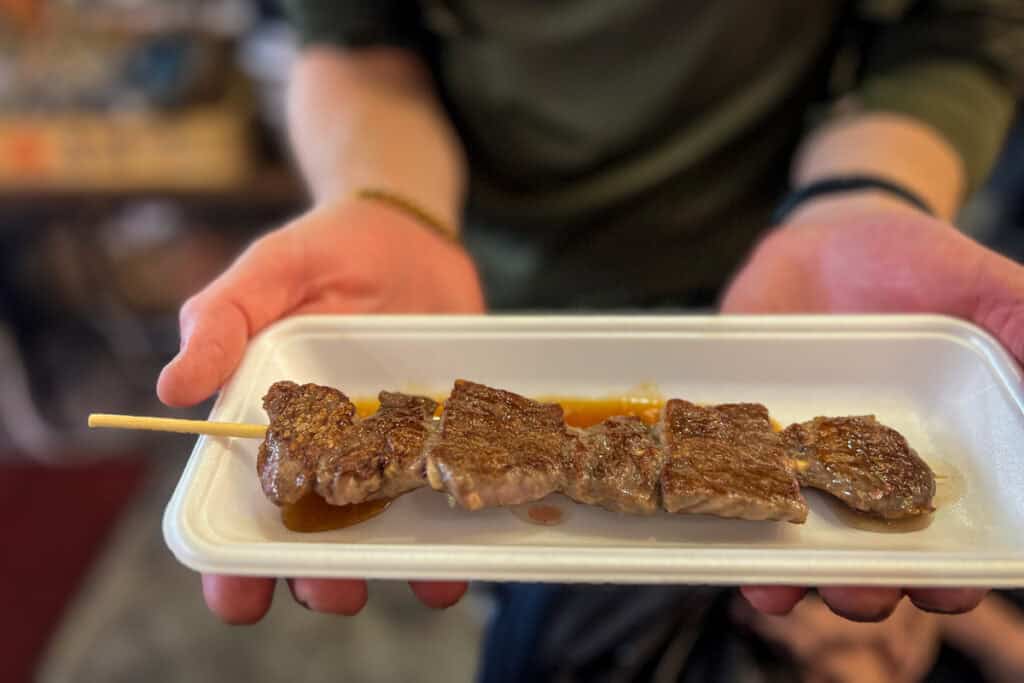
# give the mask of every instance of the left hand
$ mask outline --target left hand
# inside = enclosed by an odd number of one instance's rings
[[[723,313],[932,313],[952,315],[978,324],[996,337],[1020,363],[1024,360],[1024,267],[980,245],[946,222],[932,218],[903,202],[875,193],[858,193],[847,196],[822,198],[799,209],[788,222],[764,239],[730,285],[720,306]],[[958,614],[974,609],[987,592],[979,589],[945,589],[822,587],[818,593],[835,613],[857,621],[876,621],[888,617],[905,594],[922,610]],[[754,607],[769,614],[786,614],[799,602],[808,589],[796,587],[744,587],[743,594]]]
[[[836,618],[819,598],[809,597],[796,606],[787,617],[768,616],[751,609],[738,599],[732,606],[733,619],[745,625],[764,639],[786,649],[799,668],[800,680],[810,683],[916,683],[922,680],[933,666],[942,638],[943,618],[919,611],[907,603],[900,603],[889,619],[879,623],[856,623]],[[1004,666],[1001,670],[1013,670]]]

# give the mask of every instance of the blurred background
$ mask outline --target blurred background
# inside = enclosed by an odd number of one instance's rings
[[[192,445],[192,438],[85,430],[85,415],[91,411],[165,414],[152,390],[159,369],[177,350],[176,310],[182,301],[221,270],[248,240],[300,211],[307,200],[283,147],[283,90],[295,40],[273,2],[241,0],[0,0],[0,508],[7,548],[0,566],[0,680],[80,681],[329,680],[470,680],[487,608],[477,597],[443,613],[419,608],[403,584],[374,584],[369,609],[355,621],[321,617],[296,607],[284,592],[262,625],[243,629],[224,628],[204,610],[197,577],[177,563],[163,545],[159,518]],[[995,176],[970,203],[959,220],[964,230],[1016,259],[1024,259],[1024,126],[1018,124]]]
[[[405,585],[383,583],[371,586],[372,606],[358,621],[324,617],[297,607],[283,588],[269,617],[259,626],[232,630],[215,621],[203,605],[197,576],[177,563],[163,543],[159,520],[194,439],[85,429],[88,411],[170,415],[155,399],[154,383],[160,367],[177,351],[177,307],[219,272],[250,239],[299,212],[307,200],[282,145],[283,85],[295,44],[274,4],[239,0],[0,0],[0,513],[6,546],[0,577],[0,681],[136,681],[423,680],[423,661],[433,661],[429,678],[458,681],[472,678],[482,617],[471,602],[443,613],[421,608]]]

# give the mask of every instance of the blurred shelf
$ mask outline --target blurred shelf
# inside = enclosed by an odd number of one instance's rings
[[[85,31],[132,35],[165,35],[176,32],[204,33],[213,36],[228,38],[237,37],[251,27],[256,15],[251,3],[244,0],[180,0],[176,2],[96,2],[92,0],[77,0],[61,6],[49,6],[45,13],[40,12],[30,15],[37,25],[73,26],[77,32]]]
[[[194,187],[134,187],[101,189],[48,186],[0,187],[0,212],[25,209],[38,209],[54,205],[66,211],[68,205],[86,203],[108,203],[150,199],[168,199],[193,204],[222,205],[245,205],[255,208],[283,208],[291,206],[301,206],[308,201],[306,192],[296,177],[288,171],[280,168],[267,168],[254,173],[251,179],[232,188],[215,187],[208,190]]]

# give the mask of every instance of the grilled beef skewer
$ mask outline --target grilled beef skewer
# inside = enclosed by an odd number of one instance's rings
[[[892,518],[929,512],[935,477],[899,434],[869,418],[823,418],[791,427],[780,435],[772,429],[766,408],[759,404],[696,405],[677,399],[668,401],[654,429],[633,417],[613,417],[585,430],[566,426],[561,407],[459,379],[445,405],[440,422],[432,418],[438,404],[427,398],[382,391],[379,411],[360,421],[350,400],[337,390],[310,384],[274,383],[263,402],[271,421],[257,463],[263,491],[276,505],[290,504],[314,490],[331,504],[343,505],[396,496],[424,485],[446,492],[466,509],[526,503],[559,491],[576,501],[630,514],[651,514],[663,508],[671,512],[712,514],[725,517],[803,522],[808,511],[799,484],[824,488],[855,508]],[[870,444],[868,451],[850,450],[850,444]]]

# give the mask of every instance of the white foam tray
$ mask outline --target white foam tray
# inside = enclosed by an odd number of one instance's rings
[[[683,516],[630,517],[569,503],[567,520],[553,528],[527,524],[501,508],[471,513],[449,508],[445,496],[424,488],[398,499],[385,514],[352,528],[314,534],[292,533],[282,526],[277,509],[261,495],[255,472],[256,440],[200,437],[164,516],[165,541],[181,562],[195,570],[243,575],[651,583],[951,586],[1024,587],[1024,418],[1020,373],[1009,355],[985,332],[957,320],[935,316],[663,317],[373,317],[295,317],[271,328],[253,341],[241,366],[216,403],[210,419],[265,423],[260,401],[268,385],[280,378],[334,385],[352,396],[373,396],[382,388],[446,393],[455,378],[464,377],[528,395],[600,396],[624,391],[643,383],[655,383],[663,394],[703,402],[762,401],[783,425],[815,416],[871,413],[901,431],[937,472],[956,482],[957,493],[941,505],[929,527],[911,533],[883,534],[848,527],[820,495],[809,494],[810,512],[806,525]]]

